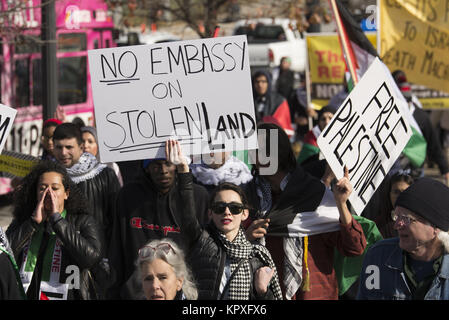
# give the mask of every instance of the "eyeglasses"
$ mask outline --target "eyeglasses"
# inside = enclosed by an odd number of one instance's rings
[[[216,213],[217,214],[221,214],[225,212],[228,207],[231,213],[231,214],[236,215],[243,213],[242,212],[245,208],[243,204],[239,203],[231,202],[232,203],[220,202],[216,202],[212,204],[211,208],[212,212]]]
[[[160,242],[157,246],[153,247],[154,246],[147,245],[139,249],[138,254],[141,259],[147,258],[148,257],[153,254],[157,251],[160,250],[164,252],[167,256],[170,252],[170,249],[175,255],[176,253],[174,249],[169,243],[165,242]]]
[[[394,210],[391,214],[391,217],[394,222],[398,221],[402,221],[403,222],[405,226],[409,226],[410,224],[415,222],[418,221],[418,220],[407,215],[397,214]]]

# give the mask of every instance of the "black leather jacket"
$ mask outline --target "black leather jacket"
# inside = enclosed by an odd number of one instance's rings
[[[195,216],[195,199],[193,195],[193,185],[191,172],[184,174],[184,182],[180,191],[185,206],[182,223],[185,231],[188,250],[187,261],[190,266],[198,286],[198,300],[215,300],[220,299],[219,289],[226,261],[226,252],[218,237],[218,230],[214,227],[213,222],[209,222],[205,228],[202,228]],[[270,300],[274,299],[274,295],[270,288],[264,296],[258,296],[251,280],[251,289],[250,300],[262,299],[266,300]],[[253,279],[256,271],[263,266],[263,262],[257,257],[250,258],[251,275]]]
[[[77,186],[86,198],[88,201],[89,212],[93,213],[93,215],[97,222],[103,235],[105,242],[103,245],[107,248],[112,232],[113,215],[116,195],[120,189],[120,184],[114,171],[110,168],[106,167],[96,176],[90,179],[78,183]]]
[[[102,255],[102,242],[97,223],[92,217],[86,214],[71,214],[68,212],[65,220],[59,215],[52,217],[48,221],[56,235],[62,243],[62,257],[60,278],[60,282],[65,282],[67,275],[64,271],[68,266],[73,265],[78,266],[80,273],[80,289],[70,289],[69,297],[86,300],[95,299],[96,294],[91,277],[89,269],[99,262]],[[9,227],[6,232],[16,259],[19,269],[23,261],[23,257],[24,249],[39,226],[30,218],[21,224],[14,220]]]

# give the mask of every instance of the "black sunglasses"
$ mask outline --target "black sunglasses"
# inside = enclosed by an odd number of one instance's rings
[[[229,208],[230,212],[234,215],[241,214],[245,207],[243,204],[239,203],[231,202],[232,203],[220,202],[216,202],[212,204],[211,208],[212,212],[216,213],[217,214],[223,214],[226,210],[226,208]]]

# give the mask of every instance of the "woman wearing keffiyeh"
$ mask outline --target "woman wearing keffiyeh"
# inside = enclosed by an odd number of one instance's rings
[[[166,147],[167,158],[178,166],[178,173],[190,175],[189,181],[181,191],[186,207],[183,224],[189,251],[189,259],[199,290],[199,299],[249,300],[254,299],[282,299],[281,291],[276,268],[268,250],[264,246],[251,244],[246,238],[240,223],[247,218],[249,213],[246,198],[242,190],[232,183],[223,183],[218,185],[211,198],[211,203],[209,212],[210,222],[203,230],[195,217],[192,178],[187,164],[177,141],[168,141]]]

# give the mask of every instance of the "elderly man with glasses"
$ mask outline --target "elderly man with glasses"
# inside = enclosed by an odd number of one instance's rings
[[[395,222],[394,226],[398,233],[398,237],[381,241],[370,248],[364,259],[359,287],[358,299],[430,300],[449,300],[449,233],[449,188],[440,182],[429,178],[421,178],[409,187],[399,195],[392,217]]]

